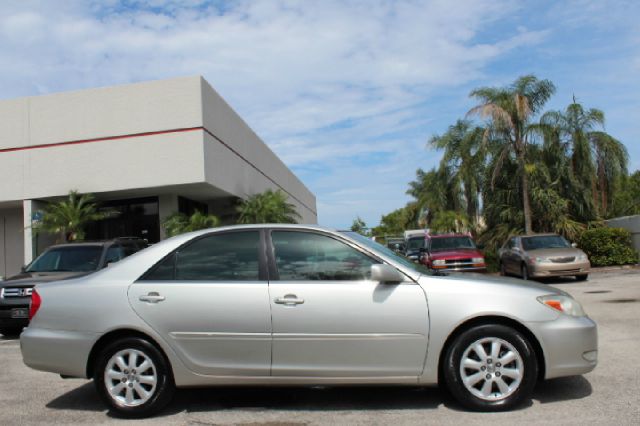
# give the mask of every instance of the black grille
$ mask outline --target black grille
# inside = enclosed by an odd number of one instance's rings
[[[574,261],[575,260],[575,256],[570,256],[568,257],[561,257],[551,258],[550,260],[555,263],[569,263]]]
[[[31,296],[33,289],[31,288],[3,288],[0,292],[0,296],[3,298],[29,297]]]

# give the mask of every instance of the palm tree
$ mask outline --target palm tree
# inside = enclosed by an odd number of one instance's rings
[[[219,226],[219,219],[217,216],[210,214],[205,214],[197,210],[190,216],[183,213],[175,213],[167,217],[164,221],[162,225],[168,237],[170,237],[184,233],[204,229],[213,228]]]
[[[604,113],[600,110],[592,108],[587,110],[581,104],[577,103],[574,96],[573,101],[564,112],[552,111],[545,113],[541,118],[541,125],[545,127],[546,133],[553,132],[557,133],[558,141],[566,152],[570,151],[571,169],[572,175],[571,186],[565,195],[568,198],[573,199],[577,217],[585,221],[597,219],[598,213],[602,216],[606,215],[611,198],[611,189],[613,182],[623,175],[627,175],[628,154],[623,144],[604,132],[595,130],[599,127],[604,127],[605,118]],[[592,197],[585,197],[589,192]]]
[[[430,224],[430,229],[436,232],[454,232],[458,233],[463,232],[468,232],[470,229],[468,219],[464,213],[453,211],[440,211],[435,214],[433,219]]]
[[[604,132],[590,132],[589,137],[594,153],[596,169],[596,177],[597,181],[596,186],[599,197],[596,202],[600,201],[599,206],[601,216],[607,216],[613,196],[613,188],[616,182],[623,176],[627,176],[628,152],[622,143]]]
[[[287,202],[287,195],[281,190],[274,191],[270,189],[264,192],[250,196],[237,207],[237,211],[239,214],[238,223],[250,224],[265,223],[296,223],[301,217],[297,211],[294,204]]]
[[[357,216],[353,221],[350,230],[354,232],[358,233],[364,236],[368,236],[370,235],[370,231],[365,222],[360,216]]]
[[[409,182],[409,188],[406,193],[416,199],[416,207],[420,212],[427,211],[427,222],[430,220],[435,212],[445,210],[462,211],[464,204],[464,200],[461,191],[460,182],[450,166],[446,164],[442,164],[437,168],[433,168],[426,172],[420,168],[416,172],[416,180]]]
[[[56,202],[49,203],[42,211],[42,218],[40,222],[31,227],[37,232],[45,232],[53,234],[58,234],[58,241],[65,242],[84,239],[86,225],[92,222],[102,220],[116,215],[117,213],[113,211],[99,211],[98,206],[92,194],[80,194],[75,190],[71,190],[66,199]]]
[[[616,191],[613,195],[610,213],[612,217],[633,215],[640,214],[640,170],[638,170],[629,176],[621,176],[615,184]]]
[[[484,172],[486,155],[486,144],[483,137],[484,131],[481,127],[473,126],[468,120],[459,120],[441,136],[433,136],[429,142],[430,147],[445,150],[440,167],[448,167],[452,172],[454,182],[459,182],[462,186],[463,195],[466,207],[466,217],[476,223],[478,222],[480,210],[480,197]]]
[[[477,115],[482,118],[490,120],[490,124],[485,131],[485,140],[490,137],[499,143],[498,156],[494,172],[494,177],[500,170],[504,160],[510,155],[514,155],[517,162],[521,188],[525,230],[527,234],[532,233],[532,221],[528,178],[527,173],[527,145],[532,142],[532,137],[536,129],[531,125],[533,117],[537,114],[555,91],[555,87],[550,80],[538,80],[534,75],[527,75],[519,78],[510,86],[506,88],[486,87],[473,90],[470,95],[479,100],[480,104],[469,111],[467,115]]]

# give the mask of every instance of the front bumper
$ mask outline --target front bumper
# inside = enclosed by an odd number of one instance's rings
[[[444,272],[471,272],[482,273],[487,272],[487,270],[485,266],[476,267],[476,266],[469,267],[465,266],[455,267],[456,266],[452,267],[447,266],[447,267],[442,268],[437,268],[435,267],[431,269]]]
[[[20,317],[16,318],[15,315],[17,309],[28,312],[29,305],[11,305],[7,306],[3,305],[0,305],[0,327],[5,328],[15,328],[26,327],[29,322],[28,318]]]
[[[530,276],[540,278],[549,277],[564,276],[587,275],[590,271],[590,264],[589,260],[584,262],[558,263],[537,263],[529,265],[530,272]]]
[[[530,322],[525,324],[535,334],[541,344],[545,359],[545,379],[585,374],[593,370],[597,364],[597,356],[598,344],[596,323],[588,317],[572,317],[565,315],[561,315],[557,320],[545,322]]]
[[[55,330],[27,327],[20,336],[20,345],[24,363],[33,369],[50,372],[73,377],[86,377],[86,371],[88,359],[91,349],[100,335],[93,333]]]

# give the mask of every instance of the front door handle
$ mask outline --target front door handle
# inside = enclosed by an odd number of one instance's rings
[[[153,303],[157,303],[165,300],[165,297],[156,292],[149,292],[147,295],[143,295],[139,296],[139,300],[144,302]]]
[[[275,304],[294,305],[302,304],[304,303],[304,299],[299,299],[296,295],[292,294],[288,294],[283,297],[278,298],[274,299]]]

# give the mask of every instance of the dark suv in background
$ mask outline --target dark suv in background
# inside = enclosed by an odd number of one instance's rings
[[[112,240],[92,242],[79,242],[55,245],[48,248],[30,264],[22,269],[21,273],[0,282],[0,334],[7,335],[15,335],[20,333],[23,327],[28,326],[28,314],[32,288],[37,284],[73,278],[89,274],[103,268],[147,247],[148,241],[138,238],[117,238]]]

